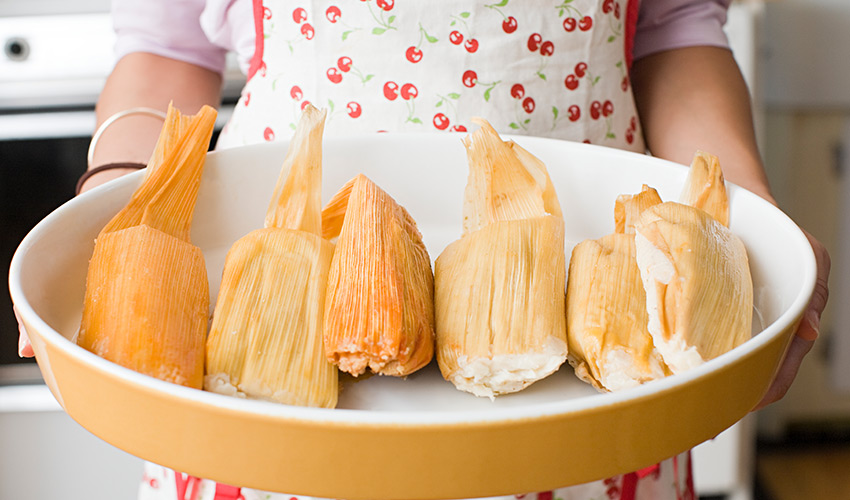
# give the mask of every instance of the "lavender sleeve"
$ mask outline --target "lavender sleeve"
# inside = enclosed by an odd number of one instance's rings
[[[200,18],[205,6],[205,0],[176,0],[164,1],[112,0],[112,15],[114,28],[117,37],[115,47],[116,60],[132,52],[146,52],[194,64],[220,73],[224,72],[226,49],[211,42],[205,34],[200,23]]]
[[[731,0],[641,0],[634,42],[633,56],[635,60],[657,52],[691,46],[706,46],[729,47],[728,40],[723,29]]]

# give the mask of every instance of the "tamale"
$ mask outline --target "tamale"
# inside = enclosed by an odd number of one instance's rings
[[[329,201],[322,213],[322,229],[326,239],[337,239],[328,281],[324,317],[324,342],[326,357],[342,370],[356,376],[368,370],[381,375],[405,376],[427,365],[434,355],[434,336],[433,276],[429,256],[414,220],[402,206],[365,176],[361,174],[350,181]]]
[[[469,176],[464,198],[462,238],[448,246],[435,261],[435,294],[437,346],[436,356],[443,376],[461,390],[488,397],[518,391],[556,371],[566,358],[567,350],[564,308],[565,280],[564,223],[557,197],[543,163],[513,142],[504,142],[486,121],[477,120],[481,128],[464,139],[469,165]]]
[[[204,107],[193,117],[184,117],[171,105],[157,147],[159,152],[148,165],[149,173],[125,207],[104,228],[98,236],[88,270],[83,316],[78,341],[79,345],[117,364],[163,380],[200,389],[203,382],[204,344],[209,312],[209,287],[202,251],[190,243],[190,229],[205,159],[216,117],[215,109]]]
[[[646,294],[646,301],[649,318],[648,328],[655,345],[672,372],[679,373],[715,357],[741,344],[751,337],[753,298],[753,290],[746,249],[743,243],[726,225],[728,218],[728,199],[718,159],[699,151],[696,156],[683,193],[683,203],[666,202],[644,210],[636,227],[636,256]]]
[[[652,338],[647,329],[648,318],[643,286],[635,257],[634,222],[642,211],[661,202],[658,192],[644,185],[641,193],[636,195],[621,195],[615,202],[615,232],[597,240],[588,239],[578,244],[572,251],[569,267],[566,300],[567,334],[569,351],[568,360],[575,370],[577,376],[600,390],[611,391],[623,389],[666,376],[669,372],[654,347]]]
[[[206,374],[203,387],[210,391],[301,406],[335,407],[338,395],[338,371],[325,357],[322,342],[322,321],[328,272],[334,248],[333,244],[322,237],[321,220],[321,187],[322,135],[326,113],[311,106],[306,106],[290,144],[265,220],[265,227],[251,232],[234,243],[226,257],[220,289],[206,346]]]

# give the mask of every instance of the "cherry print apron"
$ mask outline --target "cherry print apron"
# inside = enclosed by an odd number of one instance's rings
[[[632,39],[637,16],[636,0],[253,0],[257,41],[248,81],[231,118],[217,142],[218,149],[291,137],[305,103],[328,109],[325,136],[379,132],[465,132],[474,130],[471,117],[485,117],[500,133],[545,136],[643,152],[644,146],[628,77]],[[695,498],[689,452],[642,470],[586,484],[542,492],[497,498],[504,500],[595,500],[614,499],[691,500]],[[311,500],[307,497],[265,492],[219,484],[148,463],[139,491],[140,500]]]
[[[290,137],[306,102],[329,111],[324,133],[331,135],[385,131],[422,132],[474,130],[470,117],[484,116],[499,132],[560,138],[642,152],[644,148],[628,76],[632,39],[637,13],[637,0],[338,0],[254,0],[254,13],[259,35],[247,85],[216,147],[222,148]]]

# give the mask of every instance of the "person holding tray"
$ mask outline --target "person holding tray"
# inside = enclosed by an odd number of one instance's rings
[[[544,136],[641,152],[687,165],[698,148],[720,157],[726,178],[774,203],[756,143],[748,91],[722,30],[730,0],[508,0],[415,2],[408,0],[318,0],[304,3],[275,0],[186,0],[178,3],[113,1],[117,62],[97,103],[98,145],[77,190],[82,192],[146,165],[162,125],[157,116],[171,102],[186,113],[195,113],[203,104],[218,105],[226,54],[233,51],[248,79],[233,113],[217,141],[217,149],[289,138],[306,102],[328,109],[326,135],[378,132],[466,132],[472,128],[471,117],[482,116],[501,133]],[[688,451],[645,470],[586,484],[536,494],[538,498],[580,499],[599,498],[695,498]],[[829,257],[823,245],[807,233],[818,261],[818,285],[777,377],[758,408],[782,398],[818,335],[819,318],[826,304]],[[213,483],[148,463],[139,498],[158,499],[292,498]],[[33,356],[23,331],[19,350],[22,356]]]

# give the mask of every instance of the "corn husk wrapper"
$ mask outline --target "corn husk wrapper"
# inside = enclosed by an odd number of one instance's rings
[[[465,139],[470,171],[465,194],[463,236],[446,248],[435,262],[435,296],[437,331],[437,359],[443,376],[461,390],[488,397],[518,391],[556,371],[567,357],[564,308],[565,278],[564,225],[554,188],[543,163],[513,142],[503,142],[493,128],[484,121],[478,121],[482,127]]]
[[[219,393],[296,405],[333,408],[338,399],[338,372],[325,358],[322,345],[322,319],[327,278],[334,245],[321,236],[321,147],[325,113],[307,105],[292,140],[265,219],[265,227],[252,232],[237,241],[228,252],[207,346],[205,389]]]
[[[202,171],[216,116],[215,109],[204,107],[196,116],[186,117],[170,105],[157,148],[158,152],[149,163],[146,177],[129,202],[104,228],[98,235],[88,271],[83,314],[78,344],[104,358],[131,369],[169,382],[201,389],[203,381],[204,345],[209,309],[209,288],[202,251],[191,244],[189,234]]]
[[[323,232],[327,239],[338,237],[329,275],[324,316],[324,342],[326,357],[343,371],[358,376],[368,369],[377,374],[397,376],[406,376],[428,364],[434,356],[434,337],[433,275],[428,253],[413,219],[403,207],[365,176],[359,175],[350,181],[332,198],[323,211]]]
[[[707,153],[697,152],[682,197],[686,203],[666,202],[652,207],[641,213],[635,236],[637,262],[645,288],[649,318],[648,328],[655,345],[672,372],[680,373],[728,351],[751,337],[753,302],[753,290],[746,249],[743,242],[728,229],[728,199],[718,160]]]
[[[655,189],[644,186],[641,194],[620,196],[615,203],[615,232],[597,240],[584,240],[573,249],[568,274],[566,311],[569,352],[568,360],[575,370],[577,376],[602,391],[612,391],[624,389],[666,376],[669,371],[654,346],[652,338],[647,328],[648,320],[644,288],[635,257],[634,222],[646,208],[662,202]]]

